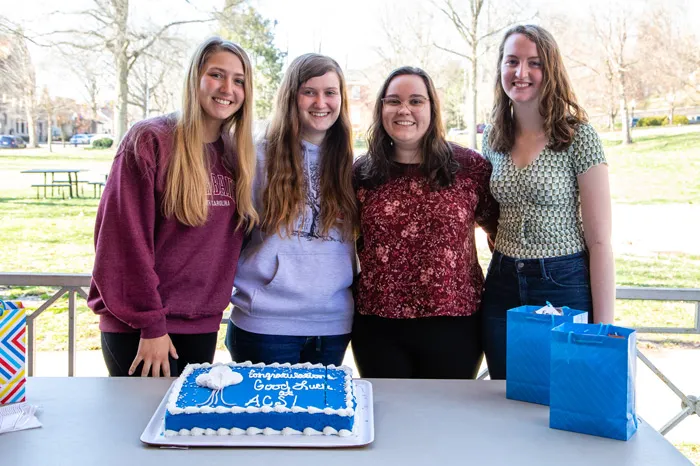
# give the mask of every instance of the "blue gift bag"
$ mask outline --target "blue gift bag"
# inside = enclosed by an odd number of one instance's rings
[[[506,380],[506,397],[510,399],[548,405],[550,388],[550,365],[551,329],[565,322],[579,322],[584,323],[588,321],[588,313],[566,307],[561,308],[563,315],[534,314],[543,307],[527,305],[508,310],[507,315]]]
[[[635,411],[636,343],[636,332],[632,329],[600,324],[563,324],[551,330],[551,380],[550,427],[565,430],[621,440],[627,440],[637,431],[638,421]]]

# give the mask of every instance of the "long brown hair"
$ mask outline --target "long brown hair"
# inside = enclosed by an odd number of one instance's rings
[[[373,121],[368,132],[368,152],[362,163],[360,172],[361,182],[374,186],[381,184],[388,180],[395,165],[392,160],[394,153],[394,147],[393,142],[383,125],[382,118],[383,103],[382,101],[392,80],[398,76],[407,75],[418,76],[424,81],[428,94],[431,116],[430,124],[422,140],[422,160],[420,168],[434,190],[450,186],[454,181],[459,165],[454,158],[452,149],[446,140],[438,95],[432,80],[426,72],[420,68],[407,66],[396,69],[390,73],[384,82],[377,95],[374,108]]]
[[[515,34],[522,34],[535,43],[542,64],[543,78],[540,93],[539,111],[544,119],[544,131],[549,140],[548,147],[556,151],[566,150],[572,142],[574,134],[578,125],[587,121],[586,112],[578,104],[557,44],[552,35],[542,27],[535,25],[517,25],[507,30],[500,45],[494,92],[494,104],[491,114],[492,126],[488,142],[492,149],[498,152],[509,152],[515,143],[515,121],[513,115],[512,103],[503,88],[501,82],[505,43],[509,37]]]
[[[252,186],[255,169],[255,151],[252,138],[253,106],[253,89],[252,70],[248,56],[238,44],[213,36],[202,43],[192,57],[185,80],[182,107],[175,124],[174,149],[168,166],[162,210],[166,217],[173,215],[182,223],[189,226],[201,226],[206,222],[208,213],[207,198],[207,188],[209,184],[209,164],[203,140],[203,111],[199,97],[199,87],[204,66],[211,55],[220,51],[230,52],[240,59],[244,69],[244,85],[245,99],[240,109],[222,124],[221,133],[225,141],[224,164],[236,177],[236,200],[239,217],[238,227],[246,224],[249,230],[257,223],[258,217],[252,198]]]
[[[352,239],[355,235],[358,215],[352,182],[352,164],[353,160],[352,131],[349,116],[345,78],[337,61],[325,56],[311,53],[300,56],[293,60],[286,72],[277,95],[276,108],[266,136],[266,163],[267,183],[263,195],[263,209],[261,228],[264,232],[282,235],[282,228],[288,236],[293,230],[296,219],[305,212],[304,192],[306,188],[302,164],[301,127],[297,101],[300,87],[308,80],[332,72],[337,74],[340,85],[341,106],[338,119],[328,130],[321,145],[320,180],[321,234],[326,236],[331,228],[337,227],[345,239]]]

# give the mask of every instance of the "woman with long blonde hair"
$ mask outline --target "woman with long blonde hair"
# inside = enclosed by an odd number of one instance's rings
[[[261,213],[261,223],[253,231],[240,257],[234,292],[231,298],[233,306],[226,342],[234,361],[341,364],[349,340],[354,304],[351,289],[356,267],[354,242],[357,214],[352,182],[352,141],[345,82],[342,71],[333,59],[319,54],[307,54],[294,59],[286,72],[278,94],[275,112],[265,138],[257,147],[257,170],[254,189],[256,205]]]
[[[233,282],[237,261],[231,261],[231,253],[237,258],[246,231],[259,221],[251,196],[255,157],[252,139],[252,70],[247,54],[236,44],[214,36],[201,44],[192,57],[185,80],[182,112],[141,121],[126,134],[118,149],[98,210],[95,231],[96,254],[88,304],[99,315],[103,355],[110,375],[177,376],[187,363],[213,362],[217,333]]]
[[[611,245],[611,205],[607,163],[600,139],[578,103],[569,79],[556,41],[548,31],[538,25],[517,25],[507,31],[500,45],[491,125],[484,131],[483,154],[494,165],[489,187],[501,207],[494,253],[485,282],[482,300],[484,348],[491,379],[505,379],[507,375],[506,354],[506,310],[523,305],[544,305],[549,302],[558,307],[565,306],[588,312],[590,321],[612,323],[614,314],[615,290],[614,262]]]

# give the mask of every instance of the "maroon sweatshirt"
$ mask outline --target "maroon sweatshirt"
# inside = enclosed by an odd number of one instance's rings
[[[208,189],[208,221],[201,227],[188,227],[175,219],[163,217],[161,206],[163,200],[167,166],[173,145],[174,117],[164,116],[143,121],[134,126],[125,137],[118,150],[97,213],[95,235],[96,254],[88,302],[89,307],[100,316],[100,330],[106,332],[140,332],[141,338],[155,338],[170,333],[190,334],[217,332],[224,309],[228,306],[244,232],[236,229],[238,218],[235,199],[235,181],[221,161],[225,149],[222,139],[207,145],[206,149],[210,156],[210,179]]]

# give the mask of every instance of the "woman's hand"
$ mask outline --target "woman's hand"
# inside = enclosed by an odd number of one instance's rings
[[[152,377],[160,377],[161,371],[164,377],[170,377],[170,368],[169,355],[175,359],[179,359],[177,353],[168,334],[166,334],[160,337],[149,339],[140,338],[137,354],[129,370],[129,375],[133,375],[140,363],[143,362],[143,367],[141,373],[142,378],[148,376],[150,370]]]

